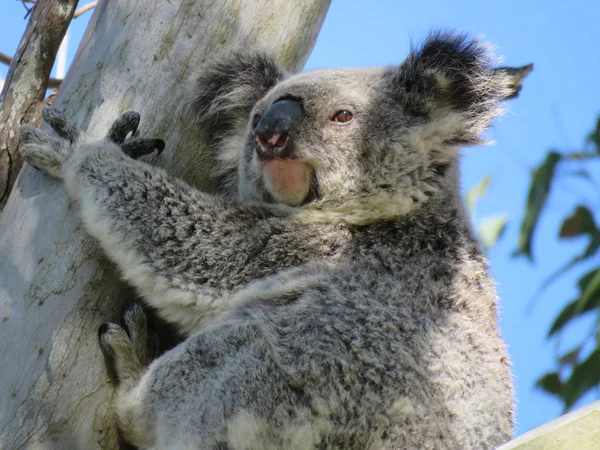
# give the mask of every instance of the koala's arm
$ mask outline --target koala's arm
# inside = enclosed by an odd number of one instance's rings
[[[190,332],[206,321],[236,306],[227,301],[235,291],[253,281],[302,264],[313,259],[336,258],[345,233],[334,226],[301,224],[278,206],[240,204],[202,193],[179,180],[169,178],[165,171],[128,157],[120,146],[108,140],[90,144],[72,144],[70,150],[53,136],[27,127],[21,137],[25,144],[24,155],[28,162],[64,180],[71,195],[79,201],[83,220],[89,233],[96,238],[112,260],[118,265],[126,280],[135,286],[143,297],[169,321],[178,325],[183,332]]]
[[[235,306],[227,302],[230,294],[252,281],[304,263],[316,257],[333,258],[341,244],[339,232],[299,224],[286,215],[266,206],[229,203],[219,198],[202,193],[180,181],[170,179],[164,171],[127,158],[116,145],[80,149],[87,154],[82,161],[65,171],[65,179],[70,191],[80,202],[84,221],[90,233],[99,240],[103,248],[118,265],[125,277],[168,320],[175,323],[184,331],[191,331],[204,321],[229,310]]]

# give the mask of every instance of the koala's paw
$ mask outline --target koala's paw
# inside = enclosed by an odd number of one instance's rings
[[[44,108],[43,114],[46,121],[53,127],[57,125],[58,129],[57,136],[29,125],[24,125],[19,128],[19,139],[23,145],[22,154],[25,161],[34,167],[58,178],[61,178],[61,168],[63,163],[68,157],[71,151],[71,145],[77,138],[77,131],[72,127],[61,117],[59,117],[59,113],[55,110],[50,113]],[[69,135],[69,139],[65,138]]]
[[[135,160],[140,156],[149,154],[156,150],[159,155],[165,149],[165,143],[162,139],[148,138],[142,138],[138,137],[138,128],[140,121],[140,117],[139,113],[133,111],[129,111],[122,114],[112,125],[107,135],[107,139],[120,146],[124,153]]]
[[[129,380],[137,380],[142,372],[155,356],[156,348],[155,335],[149,332],[145,313],[139,304],[129,304],[124,308],[122,320],[124,328],[114,323],[105,323],[100,326],[98,332],[100,345],[107,357],[108,368],[116,377],[119,382],[125,382]]]
[[[64,163],[75,149],[81,133],[77,128],[67,121],[63,113],[50,106],[45,106],[42,112],[43,117],[55,133],[53,134],[28,125],[23,125],[19,131],[19,138],[23,145],[22,153],[25,160],[31,165],[57,178],[61,178],[61,169]],[[137,137],[137,133],[140,120],[140,116],[138,112],[128,111],[118,117],[109,130],[106,140],[119,145],[123,152],[134,159],[152,152],[156,149],[159,155],[165,147],[165,142],[161,139]]]

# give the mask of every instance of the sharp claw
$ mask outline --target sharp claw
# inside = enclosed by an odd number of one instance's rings
[[[53,118],[58,117],[60,116],[60,112],[50,104],[46,105],[42,108],[42,116],[44,120],[45,121],[49,123]]]
[[[133,111],[127,111],[117,118],[108,132],[107,139],[117,144],[122,144],[130,132],[134,136],[138,129],[140,121],[140,113]]]
[[[166,145],[164,141],[160,139],[156,139],[155,147],[157,150],[157,155],[160,155],[164,150]]]
[[[100,338],[107,332],[109,325],[109,323],[102,323],[98,329],[98,337]]]
[[[156,150],[157,150],[157,154],[161,154],[165,147],[165,143],[162,139],[138,138],[124,143],[121,147],[124,153],[131,157],[131,158],[136,159],[141,156],[149,154]]]
[[[61,137],[68,140],[70,143],[74,143],[79,137],[79,131],[68,121],[66,119],[63,113],[57,109],[47,104],[42,110],[42,115],[45,122],[49,124],[54,131]]]

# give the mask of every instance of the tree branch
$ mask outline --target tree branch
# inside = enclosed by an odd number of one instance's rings
[[[47,85],[48,88],[58,88],[63,80],[50,77],[48,80]],[[0,62],[10,66],[11,62],[12,62],[12,58],[5,54],[1,52],[0,53]]]
[[[85,13],[90,10],[96,7],[98,1],[94,1],[87,4],[76,10],[73,16],[73,18],[77,18]],[[28,8],[26,4],[26,3],[30,3],[34,4],[38,1],[36,0],[21,0],[21,2],[26,10],[27,12],[25,19],[30,14],[33,8]]]
[[[9,194],[21,167],[20,147],[17,137],[17,130],[22,122],[35,123],[40,119],[39,110],[49,86],[49,77],[57,52],[73,16],[77,5],[77,0],[37,0],[29,21],[14,58],[10,62],[10,67],[0,97],[0,211],[4,208]]]
[[[73,18],[77,18],[85,13],[90,10],[96,7],[98,1],[94,1],[87,4],[83,6],[76,10],[73,16]]]

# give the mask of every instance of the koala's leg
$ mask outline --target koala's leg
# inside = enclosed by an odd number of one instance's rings
[[[154,361],[143,373],[138,381],[128,387],[119,386],[114,403],[119,426],[127,441],[142,448],[173,449],[251,449],[300,448],[297,444],[291,446],[282,439],[278,425],[287,425],[289,431],[306,429],[307,422],[300,420],[300,426],[290,427],[290,413],[296,397],[272,352],[271,343],[266,340],[257,326],[236,321],[207,329],[195,334]],[[131,345],[126,352],[116,350],[122,354],[132,355]],[[121,347],[122,336],[112,345]],[[127,365],[126,371],[131,374],[131,368]],[[306,444],[302,448],[314,448]]]
[[[131,394],[132,390],[138,385],[154,354],[154,350],[149,336],[146,317],[140,305],[132,304],[126,307],[122,318],[125,329],[116,324],[110,323],[102,324],[98,331],[100,344],[106,356],[110,371],[116,376],[117,390],[114,402],[118,423],[127,440],[136,445],[146,447],[152,445],[153,441],[152,421],[149,419],[147,410],[135,408],[136,396]]]

